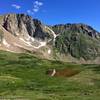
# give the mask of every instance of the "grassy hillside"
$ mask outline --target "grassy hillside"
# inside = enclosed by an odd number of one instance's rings
[[[64,63],[56,61],[52,61],[40,59],[35,57],[30,54],[17,54],[6,52],[0,51],[0,99],[5,99],[13,100],[17,99],[30,100],[100,100],[100,65],[80,65],[68,63]],[[47,75],[46,76],[46,71],[51,68],[62,69],[66,68],[73,69],[80,71],[80,73],[74,76],[70,77],[51,77]]]

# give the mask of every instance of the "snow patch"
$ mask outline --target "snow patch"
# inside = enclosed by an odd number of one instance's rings
[[[53,33],[54,38],[53,42],[55,46],[55,40],[58,35],[56,35],[54,31],[48,27],[46,25],[45,28],[51,32],[52,35]]]
[[[7,42],[4,38],[3,40],[3,44],[7,47],[9,48],[10,46],[9,42],[8,44]]]
[[[36,40],[32,37],[29,38],[33,41],[31,42],[33,42]]]
[[[24,42],[27,46],[30,46],[36,49],[38,49],[44,46],[46,46],[46,42],[40,42],[38,41],[40,45],[38,46],[34,46],[30,43],[32,42],[28,42],[23,39],[24,38],[19,38],[20,40]],[[34,38],[30,38],[33,39],[34,41]]]
[[[49,49],[48,52],[48,54],[51,54],[51,49]]]
[[[46,46],[46,42],[40,42],[41,45],[39,46]]]
[[[40,42],[39,41],[40,45],[36,47],[37,46],[32,46],[36,49],[38,49],[44,46],[46,46],[46,42]]]
[[[14,43],[14,45],[18,47],[22,48],[24,47],[18,44]]]
[[[25,41],[23,38],[19,38],[19,39],[29,46],[32,46],[30,42]]]
[[[53,34],[54,38],[54,40],[57,36],[53,30],[46,26],[44,27],[47,29]]]
[[[54,68],[53,71],[51,75],[52,76],[54,76],[56,74],[56,70]]]
[[[7,49],[5,50],[10,52],[17,53],[11,50]]]
[[[26,41],[30,41],[34,42],[36,40],[34,38],[28,35],[25,39]]]

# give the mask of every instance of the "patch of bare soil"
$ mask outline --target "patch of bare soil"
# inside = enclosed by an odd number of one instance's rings
[[[67,69],[58,69],[60,70],[53,69],[49,69],[46,73],[47,75],[57,77],[71,77],[79,73],[81,71],[72,69],[65,68]]]

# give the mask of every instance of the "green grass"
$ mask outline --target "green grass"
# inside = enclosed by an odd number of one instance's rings
[[[100,100],[100,65],[80,65],[68,63],[64,63],[57,61],[51,61],[43,59],[40,59],[35,57],[30,54],[18,54],[1,51],[0,52],[0,99],[3,98],[13,100],[17,99],[32,100]],[[68,78],[64,77],[51,77],[45,74],[46,72],[49,68],[63,69],[66,68],[75,69],[80,70],[80,73],[74,76]]]

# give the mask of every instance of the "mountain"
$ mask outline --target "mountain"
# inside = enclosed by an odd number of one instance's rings
[[[83,24],[68,24],[64,25],[57,25],[53,26],[53,29],[55,33],[59,34],[59,35],[56,39],[55,44],[55,48],[60,52],[66,54],[70,53],[72,56],[77,58],[80,59],[81,57],[85,59],[86,60],[90,59],[94,59],[99,56],[100,56],[100,33],[95,30],[91,27],[87,25]]]
[[[0,17],[0,30],[2,31],[1,34],[2,38],[1,41],[2,49],[8,50],[11,51],[19,52],[23,52],[23,50],[27,51],[31,51],[31,52],[44,46],[50,41],[53,39],[53,35],[50,31],[49,27],[48,27],[43,24],[38,20],[36,19],[31,19],[33,18],[29,16],[24,14],[9,14],[1,16]]]
[[[18,53],[29,52],[30,52],[39,57],[46,58],[46,59],[59,60],[71,62],[82,63],[100,63],[100,33],[98,32],[90,26],[83,24],[63,24],[51,26],[47,26],[37,19],[33,19],[33,18],[27,15],[23,14],[7,14],[5,15],[1,15],[0,18],[0,50],[4,50]]]

